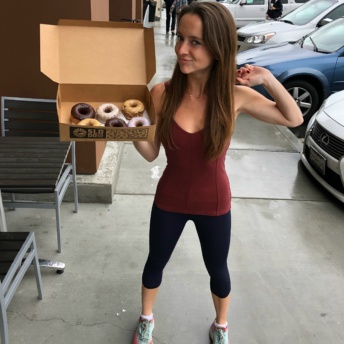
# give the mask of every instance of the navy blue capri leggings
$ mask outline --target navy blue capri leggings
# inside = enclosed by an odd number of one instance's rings
[[[207,270],[210,276],[210,288],[212,293],[221,298],[225,298],[229,295],[231,288],[230,276],[228,270],[227,261],[230,243],[231,229],[231,212],[220,216],[192,215],[172,212],[161,210],[154,203],[151,214],[149,242],[149,255],[143,272],[142,281],[144,286],[149,289],[157,288],[161,284],[163,272],[181,235],[187,221],[190,220],[194,222],[198,235],[200,241],[203,259]]]

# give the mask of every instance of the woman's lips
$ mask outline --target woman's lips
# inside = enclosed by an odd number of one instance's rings
[[[182,58],[178,58],[178,62],[181,63],[187,63],[193,61],[191,60]]]

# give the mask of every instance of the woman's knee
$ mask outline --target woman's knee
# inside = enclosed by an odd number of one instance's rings
[[[231,290],[231,282],[229,272],[227,266],[222,267],[224,268],[218,269],[214,269],[211,271],[209,271],[210,279],[210,284],[211,292],[217,296],[221,298],[224,298],[228,296]]]
[[[156,259],[150,254],[145,265],[143,272],[143,282],[144,286],[148,288],[148,289],[158,287],[161,283],[162,279],[163,271],[167,263],[167,261],[166,260]]]
[[[224,298],[228,296],[230,294],[231,288],[231,282],[229,276],[228,277],[228,278],[223,279],[211,278],[210,285],[211,292],[215,295],[220,298]]]

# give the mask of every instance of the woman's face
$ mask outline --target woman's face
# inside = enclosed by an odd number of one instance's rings
[[[214,60],[203,39],[203,27],[201,19],[198,15],[190,14],[185,14],[181,19],[178,24],[177,41],[175,47],[177,58],[181,72],[185,74],[198,73],[198,74],[209,73]]]

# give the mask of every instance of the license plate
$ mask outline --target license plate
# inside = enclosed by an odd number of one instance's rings
[[[325,174],[326,166],[326,158],[321,155],[317,150],[312,147],[310,147],[310,154],[309,158],[312,163],[316,169],[317,168],[323,175]]]

